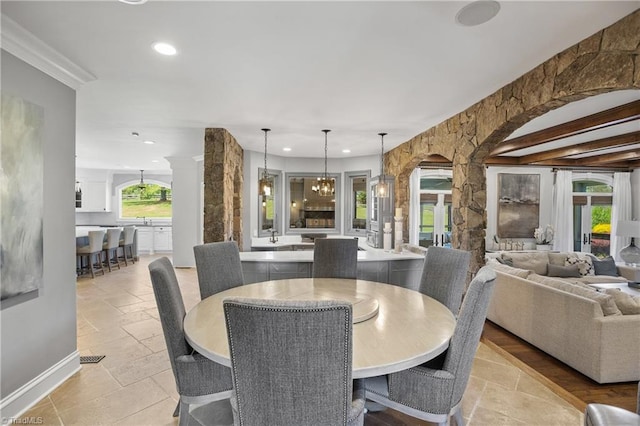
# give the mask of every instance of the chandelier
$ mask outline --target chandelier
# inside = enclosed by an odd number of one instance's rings
[[[387,133],[382,132],[378,134],[381,136],[381,146],[380,169],[380,178],[377,187],[377,196],[380,198],[385,198],[389,197],[389,186],[385,179],[384,168],[384,137]]]
[[[267,133],[272,129],[264,128],[260,130],[264,132],[265,139],[264,146],[264,168],[262,176],[259,182],[259,192],[261,196],[266,197],[271,196],[273,188],[273,181],[268,173],[267,164]]]
[[[312,190],[316,193],[321,196],[333,196],[335,192],[335,180],[329,177],[327,171],[327,134],[332,130],[326,129],[322,130],[325,134],[325,146],[324,169],[324,173],[322,177],[318,178],[318,184],[312,186]]]
[[[138,187],[141,191],[145,189],[146,188],[146,184],[144,182],[143,178],[143,174],[144,170],[140,170],[140,176],[141,174],[140,180],[140,184],[139,182]]]

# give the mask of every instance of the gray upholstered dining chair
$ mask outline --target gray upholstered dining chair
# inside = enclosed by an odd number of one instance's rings
[[[127,266],[130,259],[132,263],[135,264],[135,260],[133,248],[134,238],[136,230],[135,226],[125,226],[123,229],[123,237],[119,243],[119,247],[122,251],[121,261],[124,261],[126,267]]]
[[[471,257],[470,252],[461,250],[442,247],[433,246],[428,248],[423,268],[419,289],[420,292],[437,300],[449,308],[455,316],[457,315],[461,304]]]
[[[230,398],[232,386],[230,369],[206,358],[194,350],[187,342],[184,335],[183,322],[186,312],[180,288],[172,265],[168,258],[162,257],[149,264],[150,275],[170,361],[180,399],[174,416],[179,415],[179,425],[184,425],[189,423],[189,404],[203,404]]]
[[[306,301],[229,298],[223,301],[232,367],[233,387],[232,405],[235,425],[250,426],[261,425],[362,425],[364,421],[364,391],[361,380],[352,381],[352,306],[346,301]]]
[[[488,267],[482,267],[472,281],[465,296],[460,310],[455,329],[448,348],[442,355],[422,365],[393,374],[365,379],[366,397],[377,403],[416,418],[445,425],[449,423],[449,418],[453,415],[458,426],[464,425],[461,409],[462,399],[469,377],[495,283],[495,272]]]
[[[237,242],[231,241],[225,242],[220,242],[208,243],[194,246],[194,253],[201,298],[204,299],[212,295],[230,288],[236,287],[244,284],[244,280]]]
[[[358,238],[319,238],[314,240],[313,271],[312,278],[340,278],[355,279],[357,274],[357,262],[358,242]]]
[[[118,253],[121,230],[120,228],[108,228],[107,231],[107,241],[103,243],[103,252],[105,256],[105,262],[108,267],[110,273],[112,269],[112,266],[117,266],[120,270],[120,266],[118,258]]]
[[[104,229],[97,231],[89,231],[88,234],[89,244],[85,246],[77,247],[76,252],[77,258],[79,262],[79,267],[78,274],[82,274],[85,269],[83,265],[83,260],[87,257],[87,269],[90,273],[92,278],[94,278],[96,272],[100,272],[104,275],[105,272],[102,263],[102,256],[103,244],[105,233]]]
[[[638,385],[636,413],[617,407],[605,404],[600,404],[594,403],[588,404],[585,411],[584,424],[586,426],[636,426],[640,425],[640,381]]]

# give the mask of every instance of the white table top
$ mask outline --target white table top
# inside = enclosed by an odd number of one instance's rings
[[[360,296],[371,296],[379,302],[379,311],[374,317],[353,325],[353,378],[370,377],[400,371],[423,363],[435,357],[446,350],[455,327],[456,321],[453,315],[446,307],[435,300],[418,292],[392,285],[362,280],[298,278],[257,283],[237,287],[214,295],[202,301],[187,314],[184,321],[184,329],[187,341],[201,354],[226,366],[230,366],[229,352],[222,303],[223,299],[230,297],[240,297],[274,299],[322,300],[328,298],[327,293],[344,295],[343,300],[352,300]]]

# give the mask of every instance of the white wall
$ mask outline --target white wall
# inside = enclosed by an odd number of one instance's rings
[[[540,197],[539,226],[545,226],[552,223],[553,185],[554,175],[550,168],[518,167],[490,167],[486,169],[487,191],[487,213],[486,248],[489,249],[493,247],[493,236],[497,234],[497,208],[498,204],[497,187],[498,173],[524,174],[540,174]],[[534,248],[535,242],[533,234],[530,239],[518,239],[525,242],[529,245],[525,248]]]
[[[1,78],[2,93],[15,95],[44,108],[44,152],[43,283],[38,297],[20,304],[0,310],[1,336],[1,372],[2,418],[16,417],[48,393],[68,376],[80,368],[76,340],[76,299],[74,218],[75,200],[74,187],[75,163],[75,91],[2,50],[1,66],[2,70]]]

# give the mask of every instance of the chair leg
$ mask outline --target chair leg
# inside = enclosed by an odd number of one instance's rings
[[[181,399],[179,403],[179,426],[187,426],[189,423],[189,419],[190,415],[189,410],[189,404],[185,403]]]
[[[463,426],[465,425],[462,413],[462,409],[460,404],[453,414],[453,416],[456,422],[456,426]]]
[[[90,254],[88,256],[88,267],[90,270],[91,275],[92,279],[95,278],[94,267],[93,260],[93,256],[94,255]]]

